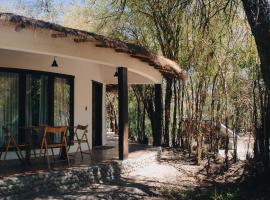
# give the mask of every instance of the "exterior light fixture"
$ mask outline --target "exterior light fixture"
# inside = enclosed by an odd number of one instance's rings
[[[58,67],[58,64],[56,60],[56,58],[55,56],[52,64],[51,67]]]
[[[114,77],[118,77],[118,72],[116,71],[114,75]]]

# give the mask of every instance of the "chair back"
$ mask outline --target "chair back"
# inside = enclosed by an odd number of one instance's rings
[[[7,143],[9,139],[12,139],[12,143],[16,143],[14,136],[12,133],[11,129],[6,127],[3,127],[4,142],[5,143]]]
[[[45,127],[45,131],[48,133],[59,133],[66,132],[67,128],[68,127]]]
[[[1,148],[0,151],[0,158],[1,160],[2,153],[5,152],[4,155],[3,161],[4,160],[6,160],[7,153],[9,152],[10,148],[15,148],[16,151],[15,151],[18,158],[18,159],[22,161],[24,158],[21,152],[19,145],[17,143],[15,138],[12,133],[11,129],[6,127],[2,127],[3,130],[4,140],[3,146],[0,148],[4,147],[5,149],[5,151],[4,152]]]
[[[77,143],[78,145],[76,152],[76,154],[79,150],[80,151],[81,157],[82,161],[83,159],[83,154],[89,154],[91,157],[91,151],[87,135],[88,129],[87,131],[88,125],[82,125],[78,124],[75,130],[73,139],[73,143]],[[88,152],[83,151],[82,148],[81,144],[83,143],[86,143],[88,148]],[[80,131],[80,135],[79,133]]]
[[[3,136],[2,137],[3,141],[1,142],[0,143],[0,144],[5,145],[6,145],[8,138],[10,138],[10,134],[11,136],[10,132],[11,132],[9,128],[3,126],[2,128],[3,132]]]
[[[59,135],[61,136],[62,140],[66,138],[67,132],[67,127],[45,127],[44,132],[44,137],[48,139],[48,138],[52,139],[50,138],[54,138],[54,136]],[[59,142],[62,143],[62,142],[63,141]]]
[[[48,157],[47,158],[48,168],[50,168],[50,157],[49,159],[48,149],[51,148],[53,159],[54,157],[53,148],[60,148],[59,155],[61,158],[65,158],[68,162],[68,166],[69,164],[69,159],[67,153],[67,137],[66,139],[67,131],[67,127],[45,127],[44,134],[41,144],[40,153],[40,158],[42,154],[42,150],[44,149],[44,156]],[[54,142],[51,143],[50,139],[53,138],[55,137],[53,136],[59,136],[60,141],[56,143]]]
[[[65,135],[67,131],[67,127],[45,127],[45,132],[47,135],[52,134],[59,134],[64,133]]]
[[[12,136],[11,129],[6,127],[3,127],[3,132],[5,137],[9,137]]]
[[[77,138],[77,140],[84,136],[88,131],[87,128],[88,130],[88,125],[82,125],[78,124],[75,129],[74,136],[75,141]]]
[[[84,125],[86,126],[78,124],[76,128],[76,131],[79,130],[87,132],[88,125]]]

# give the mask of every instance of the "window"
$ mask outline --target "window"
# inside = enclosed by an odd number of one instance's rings
[[[24,130],[19,127],[48,125],[53,126],[73,126],[74,118],[73,110],[74,106],[73,104],[74,92],[74,77],[66,75],[17,69],[0,68],[0,91],[4,91],[0,93],[0,146],[3,142],[3,138],[2,127],[5,126],[10,127],[18,143],[24,143],[25,138],[24,134]],[[34,143],[39,143],[42,133],[33,134]],[[73,137],[72,131],[69,131],[69,136]],[[60,138],[54,138],[53,141],[57,142]]]
[[[49,124],[49,117],[48,113],[49,109],[48,104],[48,76],[32,74],[27,74],[26,77],[26,83],[25,110],[25,126],[38,126],[45,125]],[[42,138],[42,134],[39,130],[39,132],[34,131],[32,134],[33,144],[38,145],[39,145],[40,142]],[[22,130],[20,135],[24,135],[23,130]],[[24,143],[23,142],[22,139],[20,142]]]

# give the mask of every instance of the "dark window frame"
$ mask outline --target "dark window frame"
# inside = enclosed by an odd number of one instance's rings
[[[103,129],[102,121],[103,117],[102,106],[102,99],[104,98],[103,95],[104,84],[100,82],[93,80],[92,81],[92,115],[92,146],[102,146],[103,141],[102,134],[102,127]],[[98,92],[101,92],[101,101],[97,101],[95,102],[99,104],[98,109],[102,108],[101,109],[100,116],[99,115],[99,120],[98,120],[100,124],[98,125],[99,127],[96,126],[97,121],[96,116],[93,115],[97,113],[93,113],[94,110],[93,105],[93,98],[96,98],[93,93],[93,92],[97,92],[93,90],[96,89],[101,91]],[[93,130],[93,129],[94,125],[96,129],[100,129],[98,134],[96,131],[98,130]],[[95,117],[95,121],[93,121],[94,119]],[[94,139],[95,136],[95,141]],[[98,135],[98,139],[97,137]],[[97,88],[94,88],[95,87]],[[102,107],[99,107],[100,106]]]
[[[48,82],[48,86],[49,104],[48,109],[49,117],[48,121],[50,126],[54,126],[54,79],[57,78],[65,78],[67,79],[69,84],[70,84],[70,122],[69,126],[73,127],[74,125],[74,81],[75,77],[74,75],[70,75],[52,72],[40,71],[37,70],[23,69],[7,67],[0,67],[0,72],[13,73],[14,73],[18,74],[19,78],[19,114],[18,112],[19,118],[19,127],[24,127],[26,123],[25,122],[25,117],[26,87],[26,76],[27,74],[34,75],[41,75],[48,76],[49,81]],[[19,129],[19,143],[22,144],[26,141],[24,141],[25,138],[23,129]],[[72,128],[71,130],[69,130],[71,134],[70,133],[69,143],[72,145],[70,141],[74,141],[73,140],[74,133]]]

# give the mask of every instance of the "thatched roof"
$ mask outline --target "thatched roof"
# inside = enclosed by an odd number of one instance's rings
[[[96,45],[96,47],[105,48],[111,48],[118,52],[129,54],[131,57],[136,58],[142,61],[147,63],[151,66],[160,71],[164,77],[168,77],[179,78],[184,79],[184,72],[176,62],[172,61],[161,56],[154,55],[150,51],[143,47],[138,45],[117,40],[90,32],[69,28],[56,24],[30,18],[9,13],[0,13],[0,22],[9,24],[14,25],[16,31],[23,29],[38,29],[47,30],[51,32],[51,37],[55,38],[70,37],[74,40],[75,43],[88,42],[94,42]]]

